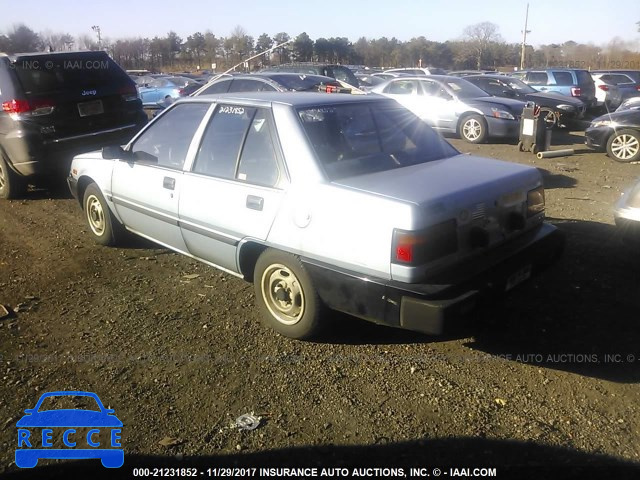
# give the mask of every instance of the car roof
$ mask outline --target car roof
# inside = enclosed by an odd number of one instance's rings
[[[212,94],[202,95],[195,97],[183,98],[174,103],[174,105],[182,103],[200,102],[205,101],[212,103],[219,100],[229,100],[247,105],[264,106],[269,106],[272,104],[281,104],[296,107],[302,107],[343,104],[356,103],[371,103],[389,100],[381,96],[375,95],[347,95],[331,94],[320,92],[234,92],[236,93]]]

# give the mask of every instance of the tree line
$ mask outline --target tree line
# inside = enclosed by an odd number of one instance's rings
[[[210,31],[196,32],[183,39],[172,31],[164,36],[113,39],[87,34],[75,36],[68,33],[51,31],[37,32],[22,24],[15,26],[8,32],[0,35],[0,52],[8,53],[42,51],[91,50],[106,50],[114,60],[126,69],[147,69],[152,71],[201,70],[223,71],[239,64],[239,70],[254,70],[273,64],[314,61],[387,68],[391,67],[430,66],[451,69],[513,69],[521,64],[521,44],[504,42],[497,25],[489,21],[465,27],[459,39],[440,42],[421,36],[405,41],[384,37],[373,39],[362,37],[353,42],[345,37],[318,38],[313,40],[304,32],[292,38],[286,31],[273,34],[263,33],[257,39],[251,36],[239,25],[226,36],[218,36]],[[535,47],[527,45],[525,49],[525,68],[559,66],[579,68],[627,68],[640,69],[640,54],[636,44],[616,38],[605,45],[582,44],[570,40],[560,44],[548,44]],[[244,62],[248,57],[270,50],[249,62]]]

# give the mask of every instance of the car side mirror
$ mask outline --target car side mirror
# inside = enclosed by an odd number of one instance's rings
[[[119,146],[106,146],[102,148],[102,158],[110,160],[117,159],[123,159],[130,156],[122,147],[118,145]]]
[[[31,414],[35,413],[35,409],[26,409],[23,411],[27,414]]]
[[[115,409],[106,409],[103,411],[107,414],[111,414],[115,413]]]

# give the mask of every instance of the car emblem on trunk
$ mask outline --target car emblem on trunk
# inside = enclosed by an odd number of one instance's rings
[[[87,96],[91,95],[95,96],[97,94],[97,90],[83,90],[81,94],[83,96]]]

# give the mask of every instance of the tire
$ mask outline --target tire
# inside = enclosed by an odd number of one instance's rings
[[[5,155],[0,150],[0,199],[15,199],[23,196],[26,190],[26,184],[25,179],[13,171],[8,165],[8,161]]]
[[[539,149],[537,145],[535,144],[534,143],[531,147],[531,151],[534,155],[538,155],[536,154],[539,153]]]
[[[285,336],[296,339],[308,339],[317,335],[321,328],[321,319],[324,309],[322,302],[318,295],[311,278],[298,257],[272,249],[267,249],[259,257],[256,264],[253,278],[257,305],[260,310],[264,324]]]
[[[521,141],[519,141],[517,145],[518,149],[519,152],[523,152],[525,151],[523,142]]]
[[[477,144],[485,142],[488,136],[487,125],[483,117],[477,114],[473,114],[465,117],[461,120],[459,128],[459,134],[461,138],[470,143]]]
[[[114,246],[121,242],[124,234],[124,228],[113,216],[102,193],[95,183],[91,183],[85,190],[83,198],[83,210],[90,232],[96,243],[106,246]]]
[[[629,129],[624,129],[613,133],[608,140],[606,148],[608,155],[617,162],[626,163],[634,162],[640,160],[640,132]]]

